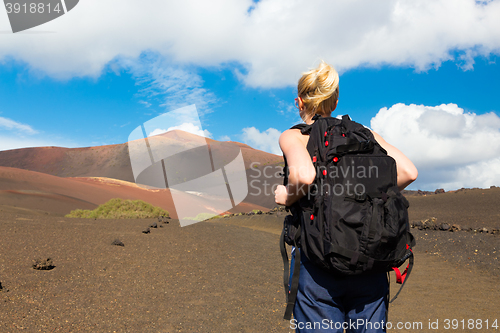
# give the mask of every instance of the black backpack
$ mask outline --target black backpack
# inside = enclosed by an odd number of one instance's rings
[[[334,275],[352,275],[396,271],[397,282],[403,284],[391,302],[398,296],[413,266],[413,255],[412,248],[416,243],[410,232],[407,208],[410,204],[397,188],[397,173],[395,160],[378,144],[370,130],[344,116],[340,119],[315,115],[313,125],[300,124],[293,127],[301,130],[302,134],[310,134],[307,148],[316,171],[316,177],[308,193],[292,206],[287,208],[292,214],[285,218],[280,244],[284,267],[284,285],[287,298],[287,306],[284,318],[290,320],[296,298],[299,278],[300,260],[295,260],[293,278],[289,287],[289,266],[286,244],[296,246],[295,258],[299,259],[301,251],[311,262]],[[410,263],[403,274],[398,269],[408,258]],[[284,186],[288,181],[288,166],[285,157]]]

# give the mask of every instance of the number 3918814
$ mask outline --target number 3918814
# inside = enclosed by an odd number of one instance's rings
[[[471,319],[466,320],[464,319],[460,320],[454,319],[444,319],[444,329],[448,330],[449,329],[455,330],[458,329],[470,329],[470,330],[474,329],[481,330],[487,329],[497,330],[499,327],[497,319],[493,320]]]
[[[6,8],[8,14],[15,13],[33,14],[40,13],[40,14],[45,13],[50,13],[55,12],[59,13],[63,10],[58,2],[53,8],[50,3],[46,4],[42,3],[32,3],[28,4],[24,3],[25,4],[15,3],[5,3]]]

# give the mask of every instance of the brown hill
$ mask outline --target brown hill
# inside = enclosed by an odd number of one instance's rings
[[[0,167],[0,211],[35,214],[64,215],[75,209],[93,209],[113,198],[117,198],[137,200],[142,200],[169,211],[174,218],[176,214],[169,189],[145,189],[133,183],[111,179],[95,177],[65,178],[36,172],[6,167]],[[210,207],[210,202],[203,198],[185,193],[180,193],[180,198],[189,202],[194,206]],[[243,202],[231,212],[246,212],[255,209],[266,209],[254,204]]]
[[[105,177],[129,181],[134,181],[132,173],[128,151],[127,144],[112,145],[80,148],[44,147],[24,148],[4,151],[0,151],[0,166],[9,167],[39,172],[60,177]]]
[[[248,195],[244,201],[260,206],[271,208],[275,206],[273,186],[283,183],[279,174],[282,170],[283,161],[282,157],[252,148],[244,144],[232,142],[223,142],[205,138],[178,130],[147,138],[154,161],[164,158],[166,170],[170,177],[174,172],[179,180],[193,179],[198,177],[192,175],[205,175],[212,170],[211,163],[216,171],[235,159],[241,153],[246,171],[246,184],[248,184]],[[144,149],[145,143],[134,141],[128,144],[134,158],[139,158],[139,165],[150,158],[149,154],[140,153]],[[139,176],[138,182],[151,185],[157,181],[149,183]],[[208,160],[207,149],[208,144],[211,156]],[[172,185],[171,178],[168,185]],[[139,156],[136,155],[139,150]]]
[[[39,172],[61,177],[104,177],[134,182],[128,147],[128,143],[80,148],[44,147],[25,148],[0,151],[0,166],[10,167]],[[151,142],[155,141],[168,149],[187,150],[202,143],[207,142],[212,145],[218,144],[218,146],[223,147],[220,141],[205,138],[179,130],[175,130],[148,138]],[[282,162],[282,157],[252,148],[246,144],[230,142],[240,148],[247,168],[254,162],[261,165]]]
[[[103,177],[131,182],[135,182],[130,160],[129,149],[129,143],[113,145],[79,148],[45,147],[26,148],[0,151],[0,166],[33,171],[60,177]],[[249,184],[252,180],[253,190],[245,201],[252,206],[257,206],[269,208],[274,207],[274,197],[270,185],[282,183],[282,179],[273,172],[272,179],[263,176],[262,170],[269,167],[278,168],[282,161],[282,157],[252,148],[246,144],[231,142],[222,142],[202,137],[179,130],[175,130],[148,138],[148,143],[159,151],[164,150],[172,150],[182,152],[188,152],[202,145],[209,144],[213,156],[217,156],[219,160],[228,162],[233,156],[229,156],[236,146],[241,151],[247,173],[247,180]],[[193,163],[193,168],[197,167],[196,163]],[[257,187],[261,191],[255,191]],[[258,193],[263,195],[252,195]]]

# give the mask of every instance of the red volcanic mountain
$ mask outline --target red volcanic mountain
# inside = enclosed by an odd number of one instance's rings
[[[0,196],[2,200],[0,205],[28,209],[38,210],[61,215],[77,208],[92,209],[112,198],[141,199],[174,213],[172,198],[168,189],[147,189],[138,187],[135,183],[129,153],[129,143],[114,145],[80,148],[42,147],[28,148],[0,151]],[[185,151],[207,144],[211,147],[211,155],[222,161],[229,162],[233,157],[228,153],[236,147],[241,150],[247,175],[248,182],[252,181],[252,186],[246,199],[231,211],[237,212],[274,207],[274,198],[270,186],[281,182],[277,170],[281,170],[282,157],[254,149],[244,144],[232,142],[220,142],[178,130],[148,138],[148,144],[152,147],[170,150]],[[185,200],[204,201],[202,197],[185,194],[190,197]],[[272,178],[264,177],[263,168],[267,168]],[[264,185],[267,189],[255,190]]]
[[[0,166],[9,167],[39,172],[61,177],[104,177],[134,182],[127,142],[122,144],[79,148],[43,147],[26,148],[0,151]],[[185,150],[205,142],[212,144],[221,142],[178,130],[175,130],[149,138],[149,140],[160,140],[165,147],[181,147]],[[246,144],[230,142],[240,148],[245,162],[245,167],[248,169],[253,161],[257,165],[267,165],[283,163],[282,157],[252,148]]]
[[[15,168],[39,172],[60,177],[105,177],[134,182],[128,152],[127,143],[124,144],[79,148],[45,147],[40,147],[16,149],[12,150],[0,151],[0,166],[10,167]]]

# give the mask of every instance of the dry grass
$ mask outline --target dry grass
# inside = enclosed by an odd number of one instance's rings
[[[79,209],[71,211],[66,217],[81,218],[93,218],[95,219],[99,218],[112,219],[135,218],[154,218],[162,216],[169,216],[168,211],[162,209],[154,206],[141,200],[125,200],[118,198],[110,200],[104,204],[100,205],[95,210],[85,210]]]

